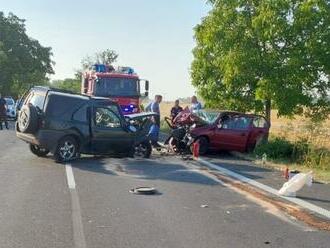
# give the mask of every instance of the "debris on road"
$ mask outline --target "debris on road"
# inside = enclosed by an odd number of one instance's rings
[[[208,208],[209,206],[205,204],[200,206],[202,208]]]
[[[135,194],[149,195],[156,194],[157,192],[157,190],[155,188],[151,187],[137,187],[132,189],[128,192]]]
[[[297,174],[291,178],[288,182],[284,183],[282,187],[279,191],[279,194],[283,196],[287,196],[294,197],[296,196],[296,192],[298,191],[306,184],[309,186],[313,185],[312,184],[312,172],[308,172],[310,173],[301,173]]]
[[[300,171],[296,170],[290,170],[289,173],[289,179],[290,179],[294,176],[300,173]]]

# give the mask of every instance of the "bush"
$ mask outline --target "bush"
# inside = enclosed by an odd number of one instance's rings
[[[305,155],[303,162],[303,165],[310,168],[317,168],[323,170],[330,170],[330,152],[327,150],[323,148],[315,148],[311,147]]]
[[[260,145],[256,147],[255,151],[254,151],[256,155],[262,156],[263,154],[267,154],[267,158],[268,157],[272,159],[287,159],[291,157],[293,153],[294,149],[294,145],[288,141],[283,138],[277,137],[274,139],[272,139],[267,142],[269,143],[260,144]]]
[[[256,155],[261,156],[264,154],[266,154],[268,158],[275,160],[284,160],[299,164],[311,168],[315,168],[325,170],[330,170],[330,151],[324,148],[319,148],[309,143],[307,139],[301,139],[295,142],[291,142],[282,137],[277,137],[269,139],[268,143],[261,144],[257,146],[254,152]]]

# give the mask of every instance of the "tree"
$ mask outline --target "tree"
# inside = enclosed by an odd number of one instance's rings
[[[270,121],[270,111],[272,107],[278,109],[278,115],[291,116],[304,113],[316,119],[326,118],[330,112],[330,104],[327,96],[330,89],[329,75],[330,69],[330,4],[329,0],[267,0],[263,1],[255,0],[209,0],[213,8],[200,24],[195,27],[195,34],[196,46],[193,50],[194,59],[191,66],[191,72],[192,82],[208,106],[224,108],[240,111],[248,111],[263,112]]]
[[[63,80],[56,80],[52,81],[51,85],[52,87],[61,89],[70,91],[76,93],[80,93],[81,91],[81,80],[76,78],[67,78]]]
[[[54,64],[51,60],[52,53],[50,47],[44,47],[36,40],[29,37],[26,33],[25,24],[25,20],[19,18],[10,12],[6,17],[3,12],[0,12],[0,90],[3,94],[16,96],[21,93],[32,85],[37,84],[46,84],[48,81],[47,74],[54,74],[52,66]]]
[[[82,59],[81,63],[82,69],[76,71],[74,78],[67,78],[63,80],[54,80],[51,84],[51,86],[57,88],[71,91],[76,93],[80,93],[81,91],[81,79],[82,73],[83,71],[88,69],[89,68],[94,64],[106,64],[110,65],[114,62],[115,62],[118,57],[118,55],[115,51],[108,49],[106,49],[106,50],[98,52],[93,56],[86,56],[86,57]]]
[[[105,49],[107,50],[97,52],[92,56],[86,55],[81,61],[81,69],[76,70],[75,77],[75,78],[80,79],[83,72],[84,71],[88,69],[94,64],[105,64],[110,65],[116,61],[119,55],[113,50],[109,49]]]
[[[84,71],[90,67],[94,64],[106,64],[110,65],[116,61],[118,57],[118,55],[115,51],[110,49],[107,49],[103,51],[96,52],[94,56],[87,56],[84,58],[83,58],[81,62]]]

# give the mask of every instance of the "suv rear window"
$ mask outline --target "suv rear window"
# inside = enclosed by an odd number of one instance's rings
[[[40,110],[43,110],[44,103],[45,99],[45,95],[44,94],[32,93],[33,94],[29,101],[29,103],[36,107]]]
[[[32,105],[40,110],[43,110],[46,95],[44,93],[35,91],[33,91],[29,94],[31,95],[28,95],[27,100],[25,103],[26,104],[32,104]]]

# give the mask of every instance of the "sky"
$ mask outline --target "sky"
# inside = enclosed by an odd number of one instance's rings
[[[55,75],[51,75],[51,79],[61,79],[73,77],[75,69],[79,68],[81,59],[87,55],[92,55],[96,52],[106,49],[114,49],[119,55],[117,65],[129,66],[133,67],[140,77],[150,81],[150,95],[162,94],[165,100],[173,100],[179,97],[187,97],[193,95],[195,91],[190,81],[190,65],[193,58],[191,52],[194,46],[193,29],[209,11],[210,7],[205,0],[104,0],[93,1],[61,0],[45,0],[0,0],[0,10],[7,14],[11,12],[26,21],[27,34],[31,37],[38,40],[43,46],[52,47]]]

